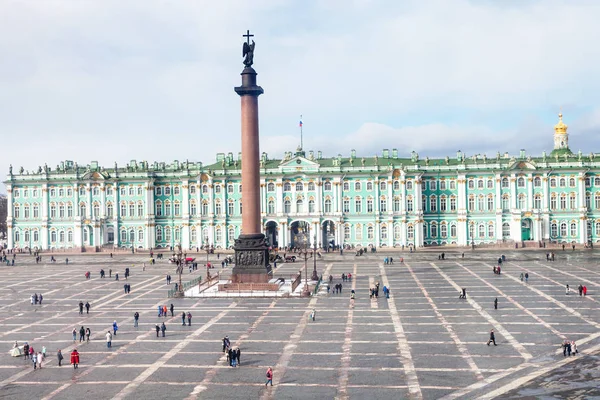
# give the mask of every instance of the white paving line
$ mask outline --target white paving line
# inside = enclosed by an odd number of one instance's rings
[[[416,399],[421,399],[423,398],[421,390],[410,350],[410,346],[407,339],[402,325],[401,320],[394,301],[394,296],[392,293],[388,301],[388,307],[393,324],[398,344],[398,349],[400,353],[400,360],[404,368],[407,381],[407,385],[411,396]],[[389,281],[383,264],[379,264],[381,279],[384,286],[390,287]],[[395,288],[389,292],[394,293]]]
[[[218,370],[224,367],[230,368],[229,365],[225,365],[227,360],[227,356],[224,352],[218,361],[216,365],[211,366],[211,370],[207,371],[204,378],[200,384],[196,385],[186,400],[192,400],[197,399],[200,394],[208,388],[208,384],[210,384],[216,375]],[[263,312],[263,314],[257,318],[247,331],[247,332],[241,335],[238,339],[234,341],[234,345],[231,347],[240,347],[243,342],[248,338],[250,334],[256,330],[258,326],[262,323],[271,310],[272,311],[277,303],[278,299],[274,299],[270,304]],[[244,354],[253,354],[251,353],[241,353]],[[209,354],[215,354],[213,352]]]
[[[511,296],[505,293],[501,290],[472,271],[461,264],[457,263],[460,266],[467,271],[473,276],[481,281],[486,285],[498,293],[505,298],[512,304],[529,316],[536,320],[539,324],[543,326],[562,339],[565,340],[566,336],[564,335],[550,324],[545,321],[538,316],[527,308],[523,306],[518,302]],[[510,274],[502,274],[498,277],[510,277]],[[481,263],[492,269],[493,267],[492,265],[485,263]]]
[[[132,393],[154,373],[161,367],[166,364],[169,360],[178,354],[181,349],[182,349],[190,343],[192,339],[199,336],[218,321],[224,317],[233,309],[238,305],[235,301],[223,311],[182,340],[148,368],[139,375],[128,385],[113,397],[113,400],[119,400],[123,399]]]
[[[468,295],[466,301],[483,317],[501,334],[504,336],[511,346],[517,350],[526,361],[533,357],[522,344],[517,341],[508,330],[488,313],[475,301]],[[431,264],[441,276],[457,290],[457,292],[462,291],[462,288],[444,272],[433,262]]]
[[[515,263],[511,262],[511,264],[521,269],[530,273],[530,274],[534,274],[559,286],[564,289],[565,284],[557,281],[542,274],[537,272],[521,266]],[[597,285],[597,283],[595,282],[561,270],[545,265],[539,262],[535,262],[545,268],[547,268],[561,273],[565,275],[571,276],[581,281]],[[581,296],[584,298],[598,303],[599,301],[595,299],[591,296]],[[573,292],[578,296],[578,292]],[[576,290],[575,286],[572,288]],[[552,285],[548,287],[553,287]]]
[[[538,295],[543,297],[569,313],[574,316],[579,318],[589,324],[600,330],[600,324],[587,318],[577,311],[552,297],[543,292],[536,288],[526,283],[524,286],[538,294]],[[519,279],[508,274],[507,277],[515,281],[520,283]],[[573,292],[573,296],[578,296],[577,292]]]
[[[285,375],[288,366],[292,356],[299,343],[303,333],[308,323],[308,317],[310,312],[315,306],[319,298],[318,296],[313,296],[309,302],[307,309],[303,314],[300,321],[297,325],[289,340],[285,346],[281,355],[277,363],[273,368],[273,386],[265,390],[261,396],[261,400],[268,400],[276,398],[275,395],[278,386],[281,380]],[[321,275],[328,276],[333,264],[329,263]]]
[[[551,365],[541,368],[536,368],[536,370],[522,377],[516,378],[511,382],[501,387],[478,397],[481,400],[488,400],[493,399],[521,386],[534,379],[547,373],[577,360],[584,355],[590,354],[600,350],[600,344],[599,344],[580,352],[580,356],[570,357],[566,357],[563,359],[553,363]]]
[[[464,359],[470,367],[478,380],[484,379],[484,377],[480,370],[471,356],[467,347],[464,342],[463,343],[452,326],[452,323],[448,322],[433,300],[420,280],[408,263],[405,262],[405,266],[420,289],[428,301],[437,317],[443,326],[448,332]]]
[[[338,394],[335,399],[344,400],[348,399],[347,387],[348,387],[349,372],[351,361],[352,335],[353,327],[353,319],[354,309],[351,305],[348,310],[346,324],[344,345],[343,343],[342,350],[343,354],[341,360],[340,375],[338,381]],[[353,269],[352,276],[353,276],[351,290],[356,290],[357,265],[355,262]]]

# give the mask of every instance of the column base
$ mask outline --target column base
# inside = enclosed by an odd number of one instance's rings
[[[269,252],[264,233],[241,235],[235,240],[235,265],[232,270],[231,283],[267,283],[273,278],[271,266],[269,263]]]

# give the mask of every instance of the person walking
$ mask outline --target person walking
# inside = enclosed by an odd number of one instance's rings
[[[234,354],[234,350],[231,348],[229,348],[228,352],[228,356],[229,364],[230,366],[234,366],[233,364],[235,356]]]
[[[72,335],[73,341],[75,342],[77,338],[77,332],[76,328],[73,328]]]
[[[80,361],[80,356],[76,348],[71,352],[70,361],[72,365],[73,365],[74,369],[78,369],[78,368]]]
[[[182,326],[185,326],[186,324],[185,320],[186,318],[186,313],[184,312],[182,312],[181,316],[182,322]]]
[[[89,303],[90,302],[86,302],[85,306],[86,310],[86,314],[89,314],[90,307],[91,307]]]
[[[62,366],[62,361],[64,358],[60,349],[57,351],[57,355],[58,365],[59,367]]]
[[[494,303],[494,309],[496,309],[497,311],[498,307],[498,300],[499,299],[495,298]]]
[[[81,315],[83,314],[83,310],[84,304],[85,303],[81,302],[79,304],[79,314]]]
[[[112,328],[115,336],[117,335],[118,327],[117,321],[115,319],[112,325]]]
[[[174,314],[174,307],[173,303],[170,304],[170,309],[171,315],[173,318]]]
[[[43,355],[41,351],[39,353],[38,351],[37,358],[38,368],[41,369],[42,369],[42,367]],[[569,345],[569,356],[570,354],[570,343]]]
[[[25,360],[29,359],[29,350],[30,346],[29,345],[26,341],[23,347],[24,358]]]
[[[31,358],[31,362],[32,360],[34,370],[38,369],[37,368],[37,357],[35,353],[34,353]]]
[[[139,317],[139,313],[136,311],[134,314],[134,327],[136,327],[137,329],[138,325]]]
[[[240,360],[241,352],[239,348],[239,347],[236,349],[235,356],[237,364],[238,367],[240,364]],[[574,345],[574,342],[573,343]]]
[[[529,275],[528,273],[525,273],[525,281],[527,284]]]
[[[490,332],[490,337],[487,343],[488,347],[492,341],[495,347],[496,345],[494,332],[493,328]]]
[[[191,322],[192,316],[191,312],[188,312],[187,315],[188,322],[188,326],[191,326]]]
[[[42,352],[41,350],[43,360],[45,360],[46,356],[47,350],[45,346],[42,347]]]
[[[566,288],[566,295],[569,295],[570,291],[569,285],[567,283]]]
[[[86,328],[85,332],[86,336],[86,340],[88,344],[89,343],[91,334],[91,331],[89,327],[87,328]]]
[[[271,386],[273,386],[272,379],[273,381],[273,371],[271,367],[270,366],[267,370],[266,374],[267,380],[265,386],[268,386],[270,382]]]
[[[162,333],[162,336],[164,339],[165,335],[167,329],[166,326],[164,322],[162,322],[160,329]]]
[[[79,336],[80,334],[79,340],[80,342],[84,341],[85,337],[85,330],[83,326],[81,326],[79,332]]]
[[[112,335],[110,331],[107,331],[107,334],[105,335],[106,339],[107,347],[108,348],[110,349],[112,346]]]

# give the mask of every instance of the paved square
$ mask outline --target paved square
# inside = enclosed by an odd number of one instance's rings
[[[29,255],[17,255],[15,266],[2,266],[3,285],[0,290],[2,361],[0,365],[0,397],[9,398],[70,399],[74,398],[115,399],[198,399],[375,398],[379,399],[516,398],[548,394],[564,397],[576,394],[585,397],[600,396],[594,385],[600,353],[599,258],[590,251],[558,252],[556,262],[547,262],[540,251],[507,251],[502,276],[491,273],[498,252],[447,253],[447,260],[439,260],[436,252],[403,253],[405,264],[383,265],[383,254],[363,256],[328,254],[319,262],[319,271],[339,282],[342,273],[353,273],[353,282],[343,282],[343,294],[328,294],[325,283],[313,298],[236,298],[168,299],[165,275],[170,272],[176,282],[173,267],[163,260],[142,270],[145,255],[69,255],[69,265],[64,264],[65,255],[57,254],[57,263],[51,264],[47,254],[38,266]],[[30,361],[8,355],[15,340],[21,345],[26,341],[38,351],[46,345],[48,355],[42,369],[34,370]],[[229,368],[221,349],[221,338],[228,334],[234,347],[241,348],[241,368]],[[376,281],[391,288],[391,298],[370,299],[368,289]],[[576,340],[580,355],[564,358],[559,345],[564,339]],[[82,326],[91,328],[91,343],[73,342],[71,331]],[[81,366],[77,371],[68,365],[69,355],[75,345],[81,354]],[[106,345],[105,335],[116,319],[119,329],[110,350]],[[157,317],[157,306],[175,304],[175,317]],[[276,273],[286,275],[299,271],[301,263],[282,264]],[[274,367],[274,387],[265,388],[265,370]],[[91,302],[90,314],[79,315],[78,302]],[[30,305],[30,294],[43,293],[43,305]],[[155,324],[166,322],[166,338],[156,336]],[[180,314],[192,312],[192,326],[182,326]],[[491,328],[496,331],[497,346],[485,346]],[[57,367],[56,350],[62,349],[66,365]],[[578,296],[577,285],[587,285],[588,296]],[[133,313],[140,312],[140,327],[133,328]],[[467,300],[458,299],[459,288],[467,288]],[[350,289],[357,290],[354,308],[350,303]],[[192,280],[200,271],[184,274],[184,281]],[[131,267],[132,275],[124,281],[124,268]],[[317,309],[316,321],[309,321],[310,310]],[[521,272],[530,274],[527,283],[520,281]],[[123,284],[131,284],[131,294],[125,294]],[[105,279],[98,277],[101,267],[108,273]],[[91,271],[91,280],[84,279],[84,272]],[[574,290],[565,295],[566,283]],[[497,311],[492,304],[496,297],[499,305]]]

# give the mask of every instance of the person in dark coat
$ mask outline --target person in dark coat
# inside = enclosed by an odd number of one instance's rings
[[[84,341],[85,335],[85,328],[82,326],[81,325],[79,332],[80,338],[80,342]]]
[[[81,302],[79,304],[79,314],[81,315],[83,314],[83,310],[84,304],[85,303]]]
[[[170,310],[172,318],[174,315],[174,306],[171,302],[170,306]]]
[[[186,316],[185,312],[182,312],[181,316],[182,322],[182,326],[185,326],[186,325],[185,320]]]
[[[498,300],[499,299],[495,298],[494,303],[494,308],[497,309],[498,307]]]
[[[89,302],[86,302],[85,307],[86,309],[86,313],[89,314],[90,306]]]
[[[62,361],[64,358],[60,349],[59,349],[57,353],[58,367],[62,366]]]
[[[496,345],[494,332],[493,328],[490,332],[490,337],[487,343],[488,347],[492,341],[495,347]]]
[[[231,366],[233,366],[233,358],[235,357],[234,350],[230,348],[228,352],[228,358],[230,367]]]
[[[165,323],[163,322],[160,329],[161,329],[162,335],[162,337],[165,337],[165,334],[167,329]]]
[[[240,364],[240,360],[241,352],[239,348],[239,346],[236,350],[236,354],[235,355],[237,363],[237,366],[241,365]]]
[[[156,336],[157,337],[159,337],[160,327],[157,323],[155,326]]]

